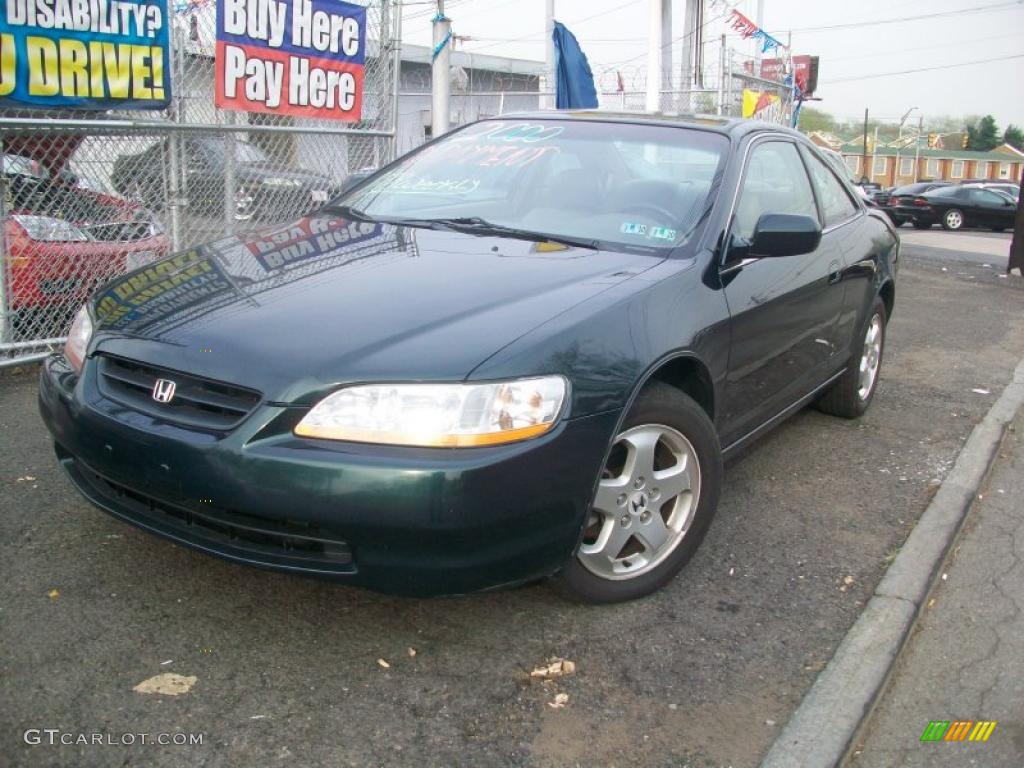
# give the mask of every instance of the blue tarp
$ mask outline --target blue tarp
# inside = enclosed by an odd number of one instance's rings
[[[561,22],[555,22],[552,36],[555,50],[556,94],[556,108],[561,109],[586,108],[596,108],[598,105],[592,72],[587,59],[574,35]]]

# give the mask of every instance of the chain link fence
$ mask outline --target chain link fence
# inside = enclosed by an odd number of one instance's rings
[[[3,159],[0,206],[0,366],[32,361],[62,344],[76,310],[97,286],[120,274],[176,251],[228,234],[244,232],[293,220],[338,195],[349,176],[381,165],[394,157],[400,37],[399,8],[395,0],[348,0],[367,7],[367,39],[361,121],[350,124],[324,119],[227,111],[214,107],[216,4],[213,0],[172,0],[171,60],[172,101],[167,110],[86,112],[0,110],[0,149]]]
[[[693,114],[745,117],[743,92],[757,109],[754,118],[783,125],[790,125],[793,108],[793,88],[783,78],[773,79],[756,75],[763,72],[760,62],[715,40],[705,44],[700,70],[687,77],[685,86],[680,83],[682,76],[671,78],[674,85],[660,89],[660,111],[671,115]],[[540,66],[533,77],[522,75],[474,81],[454,71],[451,78],[451,125],[461,125],[484,117],[553,107],[553,93],[538,87],[543,70]],[[600,110],[642,112],[647,109],[646,64],[600,68],[593,72]],[[425,72],[420,83],[407,80],[403,83],[403,96],[429,91],[429,75]],[[791,64],[782,60],[778,70],[791,70]]]

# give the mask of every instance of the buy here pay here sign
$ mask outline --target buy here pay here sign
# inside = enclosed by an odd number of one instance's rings
[[[216,80],[215,99],[217,107],[241,111],[357,121],[361,115],[366,39],[366,7],[336,0],[218,0],[215,62]]]

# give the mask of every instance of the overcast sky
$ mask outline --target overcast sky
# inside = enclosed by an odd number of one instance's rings
[[[820,56],[819,96],[824,100],[814,106],[841,117],[861,117],[866,106],[874,116],[896,120],[913,106],[930,116],[993,113],[1001,129],[1011,122],[1024,127],[1024,0],[885,0],[862,0],[858,3],[802,0],[764,0],[764,27],[783,42],[791,29],[794,53]],[[649,0],[556,0],[556,18],[568,26],[579,39],[596,75],[620,69],[627,77],[646,71],[646,41]],[[446,0],[446,10],[456,33],[476,38],[459,46],[461,50],[544,61],[544,0]],[[431,7],[426,1],[406,7],[403,37],[407,42],[429,46]],[[726,5],[720,1],[706,12],[705,40],[712,41],[728,30],[718,18]],[[866,78],[870,75],[1001,58],[1005,60],[924,72]],[[684,0],[673,0],[674,38],[681,37]],[[756,0],[728,3],[753,19],[756,14]],[[734,36],[728,42],[749,53],[751,44]],[[885,20],[926,16],[914,20],[888,24]],[[820,27],[851,24],[860,25],[827,30]],[[678,66],[680,42],[675,44],[675,60]]]

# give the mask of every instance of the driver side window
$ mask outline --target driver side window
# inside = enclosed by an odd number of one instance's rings
[[[752,239],[757,222],[763,214],[798,214],[818,218],[815,202],[805,168],[794,144],[783,141],[771,141],[757,145],[750,154],[733,222],[732,235],[734,239],[748,241]]]

